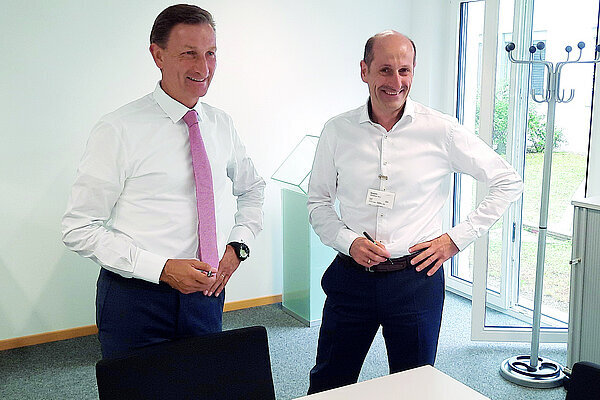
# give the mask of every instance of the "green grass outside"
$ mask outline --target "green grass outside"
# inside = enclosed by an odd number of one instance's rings
[[[586,157],[579,154],[563,152],[554,152],[552,163],[548,222],[550,226],[559,223],[570,202],[572,196],[585,177]],[[539,214],[543,164],[543,153],[530,153],[526,155],[525,174],[524,180],[525,184],[523,218],[523,223],[534,226],[539,226]]]
[[[570,207],[571,198],[585,177],[586,157],[579,154],[564,152],[555,152],[553,156],[548,223],[549,229],[558,226],[560,222],[572,224],[572,217],[568,222],[565,216]],[[563,312],[568,313],[570,271],[569,261],[571,257],[571,239],[564,240],[549,236],[547,239],[544,278],[544,306],[549,306]],[[539,214],[542,178],[543,154],[537,153],[530,153],[526,155],[525,173],[525,190],[523,196],[523,224],[535,227],[539,227]],[[537,234],[523,230],[522,235],[521,264],[520,277],[520,296],[533,301],[533,295],[535,283],[535,274],[537,255]],[[490,241],[488,275],[489,287],[499,287],[500,275],[502,222],[498,221],[490,231]]]

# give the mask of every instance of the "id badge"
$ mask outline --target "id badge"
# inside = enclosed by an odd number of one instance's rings
[[[366,203],[367,205],[379,207],[384,207],[389,209],[393,208],[395,196],[395,193],[373,189],[369,189],[367,194]]]

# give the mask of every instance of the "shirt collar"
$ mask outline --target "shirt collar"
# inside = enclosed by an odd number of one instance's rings
[[[407,97],[405,104],[405,107],[403,115],[401,119],[402,120],[409,117],[412,122],[415,118],[415,107],[414,103],[410,97]]]
[[[359,123],[372,122],[369,117],[369,110],[370,98],[369,98],[366,103],[361,109],[359,119]]]
[[[396,124],[395,126],[406,119],[410,117],[410,121],[413,121],[415,117],[415,110],[414,103],[410,97],[407,97],[404,108],[404,112],[400,120]],[[360,112],[359,123],[366,123],[364,122],[374,123],[370,119],[369,115],[370,97],[362,108]]]
[[[155,100],[161,108],[174,123],[178,123],[190,109],[186,106],[169,96],[162,88],[159,81],[156,86],[155,90],[153,94]],[[206,116],[202,103],[198,101],[194,108],[197,112],[199,121],[202,121]]]

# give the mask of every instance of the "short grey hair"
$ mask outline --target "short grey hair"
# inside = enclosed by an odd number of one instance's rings
[[[368,39],[365,45],[363,60],[369,68],[374,58],[373,49],[374,44],[376,39],[389,33],[391,31],[384,31],[373,36]],[[413,62],[413,66],[417,65],[416,64],[416,55],[417,53],[416,46],[413,40],[405,36],[411,43],[413,48],[414,53]]]

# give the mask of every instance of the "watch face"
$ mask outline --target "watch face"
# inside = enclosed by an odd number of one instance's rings
[[[250,253],[249,250],[248,246],[244,243],[236,242],[233,242],[229,243],[234,249],[237,256],[240,261],[242,261],[248,258]]]
[[[243,260],[247,259],[249,256],[249,249],[247,245],[241,242],[239,250],[240,258]]]

